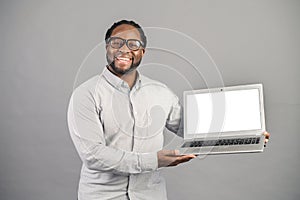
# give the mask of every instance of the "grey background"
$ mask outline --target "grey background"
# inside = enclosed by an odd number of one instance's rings
[[[248,1],[233,0],[223,1],[208,0],[204,1],[75,1],[7,1],[0,3],[0,66],[0,90],[1,94],[0,115],[0,200],[34,200],[75,199],[81,163],[69,136],[66,120],[66,110],[73,87],[92,75],[103,70],[104,55],[100,54],[89,61],[79,77],[75,79],[79,67],[89,52],[99,43],[103,41],[105,31],[114,21],[125,18],[135,20],[145,27],[162,27],[177,30],[190,36],[205,47],[217,65],[225,85],[231,85],[251,83],[264,83],[267,130],[272,134],[271,140],[265,152],[261,154],[255,154],[224,156],[211,156],[204,159],[197,159],[181,166],[162,170],[166,178],[169,199],[175,200],[186,199],[300,199],[300,172],[299,141],[300,97],[299,93],[300,37],[300,1],[285,0],[277,1],[256,0]],[[183,73],[192,72],[190,67],[169,53],[154,51],[149,51],[144,60],[145,64],[153,61],[171,66]],[[168,84],[179,96],[187,86],[180,83],[184,80],[176,80],[176,74],[168,74],[167,68],[148,68],[142,66],[145,73]],[[216,86],[221,83],[214,77],[214,73],[198,79],[191,74],[189,80],[196,89],[205,87],[205,79],[210,79],[210,86]],[[178,140],[166,132],[166,147],[170,147]],[[198,55],[187,47],[177,46],[191,55]],[[151,39],[155,42],[166,41],[158,35]]]

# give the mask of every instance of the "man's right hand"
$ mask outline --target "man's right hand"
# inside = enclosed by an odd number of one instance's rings
[[[177,150],[161,150],[157,152],[158,162],[158,168],[162,167],[175,166],[181,163],[187,162],[188,161],[196,157],[196,156],[192,154],[188,155],[179,155],[179,151]]]

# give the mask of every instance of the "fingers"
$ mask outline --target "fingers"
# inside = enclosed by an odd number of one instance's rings
[[[158,168],[162,167],[171,166],[175,166],[181,163],[189,161],[189,160],[194,158],[197,156],[190,154],[192,155],[180,155],[178,150],[161,150],[157,152],[158,164]]]
[[[195,155],[191,154],[189,155],[183,155],[178,157],[170,164],[167,166],[175,166],[181,163],[187,162],[192,159],[196,157]]]
[[[265,131],[263,134],[267,140],[268,139],[270,138],[270,133],[269,133]]]
[[[269,133],[265,131],[263,134],[265,137],[264,144],[265,142],[264,147],[266,147],[266,145],[268,142],[270,137],[270,133]]]

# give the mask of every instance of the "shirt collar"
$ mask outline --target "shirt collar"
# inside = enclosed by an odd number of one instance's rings
[[[127,83],[111,72],[108,68],[109,67],[105,67],[102,73],[106,80],[112,85],[118,89],[120,89],[122,87],[128,87]],[[138,89],[141,87],[142,76],[140,74],[138,70],[137,69],[137,74],[136,81],[133,87],[133,88]]]
[[[141,87],[142,77],[137,69],[137,74],[136,81],[133,87],[136,89],[139,89]]]
[[[122,84],[124,81],[115,75],[110,71],[109,71],[107,67],[105,67],[102,73],[102,74],[108,82],[112,85],[117,88],[119,88],[123,85]]]

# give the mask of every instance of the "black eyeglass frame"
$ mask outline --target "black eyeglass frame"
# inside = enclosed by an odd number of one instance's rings
[[[144,45],[145,44],[141,41],[137,39],[126,39],[128,40],[118,37],[111,37],[106,40],[106,44],[109,44],[112,48],[119,49],[124,46],[125,43],[126,45],[129,49],[133,51],[137,51],[138,50],[142,48],[140,47],[145,48]],[[121,45],[119,48],[117,48],[113,47],[110,43],[112,39],[119,39],[123,41],[122,47]],[[138,49],[131,49],[131,47],[129,47],[128,42],[131,41],[135,41],[139,43],[140,45]]]

